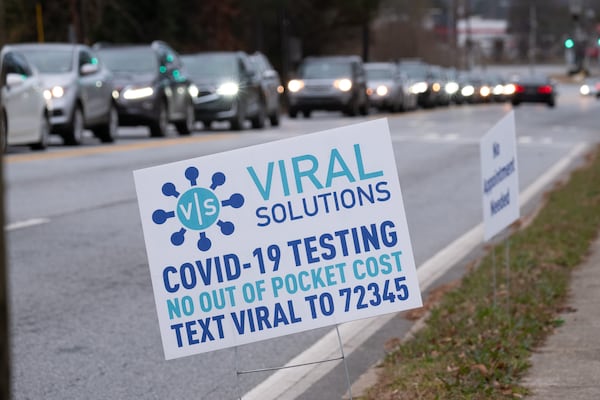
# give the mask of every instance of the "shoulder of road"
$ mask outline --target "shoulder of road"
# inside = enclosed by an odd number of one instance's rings
[[[548,325],[540,320],[540,324],[547,333],[541,335],[541,342],[529,349],[527,368],[517,375],[519,380],[516,384],[523,388],[511,393],[518,398],[527,393],[533,399],[571,399],[578,400],[600,398],[600,382],[597,378],[600,368],[600,306],[600,243],[598,218],[593,218],[581,240],[580,257],[572,258],[578,261],[572,269],[569,261],[556,264],[553,268],[567,267],[567,282],[564,296],[556,294],[560,300],[548,309],[552,312]],[[597,213],[600,202],[596,181],[600,164],[597,152],[587,158],[588,162],[576,179],[579,186],[557,189],[564,191],[580,191],[585,192],[582,198],[591,199],[593,206],[588,205],[592,214]],[[367,392],[381,382],[382,371],[389,365],[381,360],[352,384],[352,394],[355,399],[372,399]],[[402,339],[402,343],[406,343],[428,325],[428,315],[425,315],[416,323],[411,331]],[[488,380],[491,366],[477,364],[483,375],[482,379]],[[547,223],[544,228],[549,230],[548,235],[553,233],[551,224]],[[570,223],[581,224],[577,219],[582,216],[576,215]],[[532,270],[538,266],[533,262],[531,275],[541,274]],[[567,200],[572,201],[578,197],[565,197],[559,201]],[[569,218],[568,210],[563,217]],[[565,244],[564,247],[578,247]],[[430,299],[436,304],[438,299]],[[515,389],[506,389],[507,392]],[[546,208],[547,204],[540,208]],[[350,397],[346,394],[345,399]]]

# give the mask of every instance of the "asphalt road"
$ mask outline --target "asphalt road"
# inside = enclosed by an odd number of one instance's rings
[[[13,399],[177,399],[188,398],[225,400],[239,398],[267,377],[268,373],[247,374],[238,378],[235,371],[283,365],[321,338],[329,329],[316,330],[241,347],[169,361],[164,361],[133,181],[132,170],[355,123],[365,118],[347,118],[335,113],[314,113],[313,119],[282,120],[281,128],[231,133],[225,124],[208,131],[199,131],[187,139],[173,136],[160,140],[149,139],[144,129],[122,129],[120,140],[114,145],[100,145],[90,136],[81,148],[67,148],[56,145],[41,154],[15,148],[5,158],[5,179],[11,318]],[[505,104],[486,104],[398,114],[372,114],[366,118],[388,117],[417,267],[481,221],[479,138],[512,108]],[[522,105],[516,109],[520,187],[524,190],[577,146],[599,142],[597,117],[600,101],[578,96],[576,86],[563,86],[555,110],[542,105]],[[352,381],[383,354],[386,339],[402,336],[411,323],[396,316],[347,358]],[[339,365],[298,396],[303,399],[338,399],[346,390],[345,375]]]

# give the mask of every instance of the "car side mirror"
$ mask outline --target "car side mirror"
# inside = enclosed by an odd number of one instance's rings
[[[265,70],[263,73],[263,77],[267,79],[271,79],[276,77],[277,74],[275,70],[269,69],[270,70]]]
[[[8,88],[12,88],[21,85],[24,81],[25,79],[23,75],[16,73],[8,73],[6,76],[6,85]]]
[[[89,75],[98,72],[98,68],[99,69],[97,64],[85,63],[87,64],[83,64],[80,68],[80,71],[81,75]]]

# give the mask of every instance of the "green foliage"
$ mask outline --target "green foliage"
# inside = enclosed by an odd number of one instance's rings
[[[99,41],[118,43],[147,43],[156,39],[164,40],[181,52],[191,52],[207,50],[230,50],[263,51],[280,68],[282,63],[283,36],[298,39],[302,49],[302,56],[326,52],[339,41],[356,39],[348,36],[347,31],[361,27],[376,15],[381,0],[147,0],[5,0],[5,18],[8,42],[37,41],[36,4],[41,4],[43,12],[44,35],[46,41],[67,41],[74,36],[76,41],[91,44]]]

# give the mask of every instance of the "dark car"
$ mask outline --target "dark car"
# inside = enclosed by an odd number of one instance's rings
[[[245,120],[250,119],[253,128],[259,129],[264,127],[267,110],[267,101],[262,90],[261,81],[246,53],[239,51],[229,52],[205,52],[182,56],[185,67],[198,89],[198,93],[193,99],[196,119],[202,122],[206,127],[210,127],[213,121],[229,121],[232,129],[237,130],[243,129]]]
[[[369,104],[367,93],[366,75],[362,59],[357,56],[331,56],[329,57],[309,57],[304,59],[298,70],[297,78],[292,80],[288,84],[288,110],[290,118],[296,118],[298,112],[302,112],[304,116],[308,118],[313,110],[343,111],[346,115],[368,114]]]
[[[283,92],[283,88],[279,74],[273,67],[266,56],[263,53],[257,52],[250,55],[250,59],[252,62],[260,80],[263,94],[266,104],[268,117],[272,126],[278,126],[280,119],[281,95]]]
[[[442,81],[440,76],[436,76],[435,70],[429,65],[420,61],[413,60],[403,61],[398,63],[399,69],[409,77],[414,82],[410,90],[417,95],[418,106],[425,108],[431,108],[446,103],[446,99],[444,91],[444,87],[445,83]]]
[[[123,126],[135,126],[144,125],[149,127],[151,136],[156,137],[166,136],[169,122],[174,124],[179,134],[184,135],[190,134],[195,123],[192,96],[196,91],[195,87],[182,71],[182,64],[179,56],[170,46],[163,42],[156,41],[146,45],[100,45],[96,46],[101,59],[113,73],[115,86],[113,93],[117,106],[119,117],[119,124]]]
[[[518,77],[512,84],[512,88],[510,97],[512,105],[516,106],[523,102],[544,103],[550,107],[554,107],[556,103],[556,98],[557,94],[555,84],[548,76],[540,75],[527,75],[529,76]]]
[[[85,45],[65,43],[26,43],[11,46],[23,54],[38,70],[43,81],[45,90],[44,94],[48,102],[49,116],[52,133],[59,134],[67,145],[80,145],[85,127],[91,129],[102,142],[113,142],[117,133],[118,117],[112,96],[113,88],[113,77],[108,69],[99,61],[97,56],[92,49]]]

